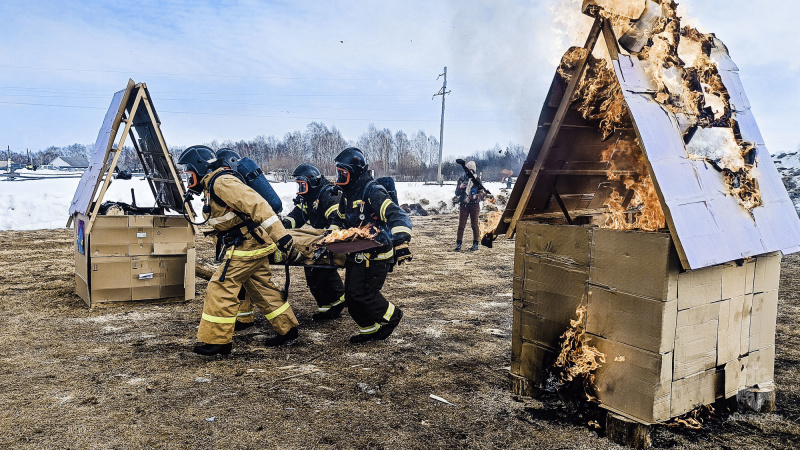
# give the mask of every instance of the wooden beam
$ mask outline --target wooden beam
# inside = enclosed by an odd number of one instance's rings
[[[131,119],[126,122],[125,129],[120,137],[120,141],[114,149],[114,156],[109,166],[102,169],[106,172],[103,181],[103,185],[98,196],[91,214],[90,219],[84,234],[88,235],[92,228],[98,214],[101,203],[111,182],[113,171],[117,164],[122,152],[126,138],[133,124]],[[140,89],[134,101],[129,118],[134,115],[141,101],[144,91]],[[116,135],[111,140],[113,146]]]
[[[184,186],[178,174],[171,155],[161,132],[160,127],[153,109],[150,103],[150,99],[146,96],[145,106],[152,120],[152,124],[168,165],[176,185],[182,199],[185,195]],[[194,224],[195,218],[195,214],[191,207],[187,207],[184,203],[184,211]],[[192,225],[192,231],[196,234],[198,230],[197,226]],[[146,90],[146,85],[142,84],[143,90]]]
[[[615,36],[612,25],[609,21],[606,20],[603,27],[603,32],[606,43],[608,48],[609,54],[612,60],[617,61],[619,60],[619,47],[617,39]]]
[[[573,223],[568,211],[562,199],[555,188],[554,186],[552,193],[557,202],[569,225],[572,225]]]
[[[569,211],[572,218],[598,215],[608,212],[608,208],[601,208],[597,209],[587,209],[575,210]],[[557,219],[563,216],[563,212],[550,212],[546,213],[541,213],[525,215],[523,216],[523,220],[532,220],[553,219]]]
[[[599,38],[604,19],[597,17],[584,47],[587,51],[585,56],[578,64],[575,72],[572,76],[564,94],[551,126],[536,160],[516,208],[511,222],[506,234],[507,239],[514,235],[516,225],[527,208],[536,181],[551,150],[561,126],[568,111],[573,96],[586,69],[589,57]]]
[[[584,176],[606,176],[610,175],[625,176],[635,176],[640,174],[638,172],[631,170],[622,170],[576,169],[572,170],[570,169],[543,169],[542,173],[549,175]]]

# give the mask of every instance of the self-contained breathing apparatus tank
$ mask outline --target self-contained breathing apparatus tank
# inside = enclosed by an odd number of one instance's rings
[[[241,176],[246,184],[257,192],[265,199],[276,214],[282,213],[282,201],[273,188],[255,161],[247,157],[243,158],[230,148],[221,148],[216,153],[217,159],[221,162],[222,166],[226,166],[230,168]]]

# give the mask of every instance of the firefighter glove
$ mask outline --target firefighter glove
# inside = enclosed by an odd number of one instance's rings
[[[277,241],[277,245],[279,250],[284,253],[289,254],[292,247],[292,243],[293,239],[291,235],[288,234],[281,238]]]
[[[413,258],[411,251],[407,242],[405,242],[395,247],[395,256],[398,266],[405,262],[410,262]]]

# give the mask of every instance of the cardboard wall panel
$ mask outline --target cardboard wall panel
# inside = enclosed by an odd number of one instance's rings
[[[744,353],[741,348],[741,338],[742,332],[743,312],[745,301],[745,294],[737,297],[719,302],[719,315],[717,343],[717,366],[722,366],[731,361],[738,360],[739,356]]]
[[[756,266],[754,276],[754,293],[771,291],[779,288],[781,252],[776,252],[768,255],[758,256],[756,260]]]
[[[592,260],[590,274],[590,283],[627,293],[664,301],[675,300],[678,296],[678,275],[680,264],[669,234],[619,231],[615,230],[593,229]]]
[[[743,355],[749,352],[750,346],[750,332],[752,317],[752,310],[754,294],[748,294],[744,296],[742,312],[742,319],[740,343],[740,354]]]
[[[775,348],[773,345],[750,353],[747,358],[747,387],[763,386],[774,382]]]
[[[773,346],[775,341],[777,314],[778,294],[778,290],[770,290],[772,291],[754,294],[750,327],[749,350],[752,352],[768,346]]]
[[[748,292],[747,283],[748,276],[746,265],[739,265],[735,263],[729,263],[722,265],[722,299],[729,299],[744,295]]]
[[[708,268],[691,271],[687,271],[678,275],[678,308],[681,310],[713,303],[722,299],[722,286],[723,270],[721,266],[714,266]]]
[[[613,292],[597,287],[591,287],[589,291],[587,314],[587,332],[612,340],[657,353],[671,352],[674,347],[676,324],[678,308],[678,300],[666,302],[631,295],[619,292]]]
[[[520,349],[520,354],[518,362],[515,367],[512,365],[512,373],[519,375],[532,381],[537,384],[544,383],[546,371],[555,361],[556,355],[553,351],[534,343],[522,341]]]
[[[707,305],[680,311],[677,315],[677,326],[674,352],[675,356],[673,377],[677,380],[715,367],[717,359],[717,340],[719,313],[719,302]]]
[[[526,253],[542,254],[577,265],[588,266],[590,262],[590,257],[592,233],[592,229],[588,227],[561,225],[549,225],[530,222],[525,228]]]
[[[674,381],[672,384],[671,417],[678,416],[690,411],[699,406],[714,403],[716,399],[717,386],[716,369],[714,368]]]
[[[590,343],[606,355],[606,362],[596,372],[595,385],[597,397],[604,405],[649,423],[656,423],[670,418],[670,402],[672,378],[672,353],[654,353],[621,343],[595,336],[592,336]]]

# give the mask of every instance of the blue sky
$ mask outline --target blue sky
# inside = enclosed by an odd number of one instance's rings
[[[251,139],[258,135],[282,135],[318,120],[337,127],[347,139],[356,139],[370,124],[411,133],[421,129],[438,137],[442,100],[430,98],[442,85],[437,76],[448,66],[448,89],[444,144],[445,155],[460,155],[511,142],[530,145],[541,106],[558,60],[568,46],[583,39],[580,31],[587,21],[579,12],[580,0],[524,1],[499,0],[309,1],[71,1],[4,0],[0,5],[3,28],[0,32],[0,149],[9,145],[16,151],[80,143],[93,143],[113,93],[125,87],[128,77],[148,85],[161,118],[164,135],[169,145],[189,145],[217,139]],[[800,1],[691,0],[682,2],[704,31],[716,33],[728,46],[737,64],[767,144],[773,153],[796,149],[800,143],[800,65],[796,56],[800,38],[796,28]]]

